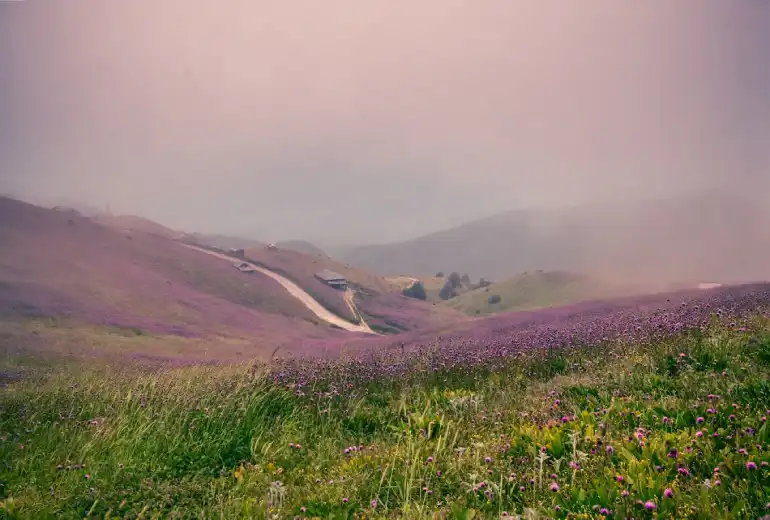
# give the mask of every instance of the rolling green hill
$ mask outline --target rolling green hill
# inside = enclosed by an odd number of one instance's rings
[[[634,292],[632,288],[607,282],[585,275],[561,271],[526,273],[493,284],[489,286],[469,291],[447,301],[446,305],[470,315],[484,315],[507,311],[521,311],[579,302],[580,301],[619,295]],[[499,297],[499,302],[495,302],[495,296]]]

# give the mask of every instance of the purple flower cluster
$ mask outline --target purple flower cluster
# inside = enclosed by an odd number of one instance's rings
[[[475,321],[473,327],[437,337],[429,335],[402,335],[397,343],[387,338],[367,340],[364,346],[352,347],[358,353],[345,358],[327,358],[280,360],[274,367],[274,382],[298,388],[326,383],[332,392],[341,392],[371,381],[401,379],[447,371],[469,371],[481,367],[493,370],[502,369],[507,362],[525,352],[536,350],[546,351],[576,346],[597,346],[612,341],[645,342],[663,339],[693,328],[706,328],[715,320],[734,324],[736,331],[746,315],[770,308],[770,284],[754,284],[707,291],[690,291],[621,299],[610,302],[591,302],[537,311],[513,313]]]

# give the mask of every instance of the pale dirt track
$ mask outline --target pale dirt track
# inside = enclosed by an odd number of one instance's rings
[[[325,308],[309,294],[294,282],[274,272],[262,267],[240,259],[235,258],[230,256],[187,244],[181,244],[191,249],[214,256],[232,263],[245,263],[257,271],[271,278],[277,282],[293,296],[299,300],[312,312],[320,319],[345,330],[353,332],[358,332],[372,334],[377,334],[361,319],[361,324],[354,324],[336,315]],[[361,318],[352,300],[352,293],[344,298],[353,312]]]

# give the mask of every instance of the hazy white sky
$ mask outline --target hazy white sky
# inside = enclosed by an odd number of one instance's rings
[[[756,193],[770,184],[770,2],[755,0],[618,1],[614,0],[408,0],[277,0],[132,0],[0,1],[0,190],[32,200],[78,200],[124,212],[138,213],[180,229],[253,234],[264,240],[304,238],[325,242],[381,242],[407,238],[502,210],[529,205],[573,204],[715,186]]]

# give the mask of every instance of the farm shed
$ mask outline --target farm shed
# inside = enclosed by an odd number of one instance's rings
[[[343,290],[347,288],[347,281],[344,276],[332,271],[325,269],[315,274],[315,277],[330,286],[334,288]]]
[[[234,267],[240,271],[244,273],[252,273],[257,271],[249,264],[244,262],[241,263],[237,263],[233,264]]]

